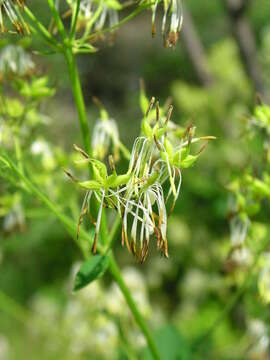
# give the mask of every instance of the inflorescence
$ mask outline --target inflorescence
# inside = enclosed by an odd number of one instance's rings
[[[91,219],[95,226],[95,235],[91,252],[96,253],[103,209],[108,208],[115,209],[121,219],[122,227],[122,243],[139,261],[144,262],[148,256],[150,239],[155,236],[157,247],[165,257],[168,257],[167,226],[168,217],[173,210],[180,193],[182,181],[182,170],[188,168],[194,164],[209,140],[215,139],[210,136],[195,138],[195,127],[189,126],[186,130],[171,122],[172,106],[169,107],[166,113],[152,97],[143,119],[141,125],[141,135],[135,139],[129,159],[129,163],[126,172],[120,175],[116,171],[114,158],[111,154],[108,158],[111,171],[109,176],[106,164],[96,158],[92,158],[85,151],[74,145],[75,149],[83,159],[77,161],[80,165],[85,164],[90,167],[92,176],[91,180],[81,181],[75,178],[70,172],[66,171],[67,175],[82,188],[87,191],[84,199],[78,226],[78,234],[85,215],[91,213],[91,202],[94,198],[100,204],[96,220]],[[99,134],[99,140],[104,139],[104,149],[108,149],[109,141],[107,127],[98,125],[99,133],[104,129],[104,134]],[[199,152],[191,155],[191,145],[200,141],[206,141]],[[94,148],[93,152],[97,155],[101,152]],[[112,136],[112,151],[115,143]],[[103,144],[99,142],[98,149],[102,148]]]

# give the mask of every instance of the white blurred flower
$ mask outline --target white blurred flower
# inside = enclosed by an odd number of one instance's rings
[[[115,161],[119,161],[119,142],[120,144],[118,128],[115,120],[111,119],[101,119],[97,121],[93,130],[92,141],[93,155],[95,158],[103,160],[107,156],[109,151],[111,145]]]
[[[254,319],[248,322],[248,332],[252,342],[252,346],[250,350],[249,351],[248,358],[251,359],[269,359],[269,352],[268,354],[270,342],[266,325],[260,320],[258,319]]]
[[[45,140],[41,139],[37,139],[32,143],[31,147],[31,151],[33,155],[42,157],[41,158],[42,164],[45,169],[48,170],[52,170],[55,168],[56,164],[54,156],[51,149],[49,145]]]
[[[246,238],[249,224],[249,222],[248,218],[243,219],[238,216],[234,216],[230,222],[230,229],[231,241],[232,247],[237,247],[243,245]]]
[[[245,267],[251,265],[252,259],[252,254],[248,248],[243,246],[242,247],[233,249],[231,254],[230,258],[236,266]]]
[[[100,1],[90,0],[81,0],[80,7],[78,22],[78,28],[84,27],[89,31],[93,25],[96,31],[100,30],[104,27],[107,22],[111,28],[119,23],[118,11],[121,7],[120,3],[115,0],[112,2],[104,0]],[[68,4],[74,9],[76,2],[73,0],[67,0]],[[113,7],[109,6],[113,4]]]
[[[30,56],[21,46],[15,45],[7,45],[1,50],[0,55],[0,76],[1,78],[10,76],[15,75],[19,77],[23,77],[31,74],[35,70],[35,65]]]
[[[31,300],[31,304],[30,304],[32,309],[38,316],[42,318],[46,318],[46,320],[50,322],[50,321],[54,322],[58,319],[57,318],[59,311],[59,309],[56,301],[52,298],[46,295],[41,294],[37,293]]]
[[[122,270],[123,277],[138,307],[144,316],[148,317],[151,313],[151,310],[148,298],[146,284],[144,278],[140,272],[133,268],[128,267]],[[108,292],[109,295],[106,299],[106,308],[111,314],[125,316],[130,316],[129,312],[122,294],[118,286],[114,282]]]
[[[4,336],[0,334],[0,360],[8,360],[9,358],[9,350],[10,346],[7,338]]]
[[[9,212],[4,218],[3,225],[3,229],[6,233],[10,233],[15,229],[23,230],[25,222],[24,214],[22,206],[20,202],[16,202],[13,207]]]

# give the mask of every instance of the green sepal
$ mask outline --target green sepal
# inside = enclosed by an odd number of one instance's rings
[[[92,180],[87,180],[89,181],[79,182],[78,181],[78,185],[86,189],[91,190],[97,190],[101,189],[101,185],[98,181]]]
[[[106,186],[109,187],[114,188],[127,184],[127,183],[130,179],[132,175],[131,173],[126,173],[128,174],[120,175],[113,174],[108,177],[106,181]]]

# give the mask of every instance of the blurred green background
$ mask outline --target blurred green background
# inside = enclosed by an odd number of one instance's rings
[[[175,49],[164,49],[159,31],[153,40],[151,34],[151,11],[146,11],[123,26],[117,33],[114,44],[110,45],[106,42],[98,43],[100,51],[92,56],[79,56],[78,61],[87,107],[89,123],[92,128],[100,113],[91,98],[97,96],[118,124],[122,141],[130,148],[140,129],[141,112],[139,106],[139,78],[144,80],[148,97],[154,96],[163,104],[170,96],[174,106],[173,121],[184,126],[191,123],[197,127],[198,135],[215,135],[218,139],[209,145],[199,162],[184,173],[182,191],[168,228],[169,260],[162,259],[153,247],[150,257],[144,265],[138,264],[117,241],[115,245],[117,259],[139,306],[157,337],[165,359],[269,359],[269,352],[262,346],[255,350],[251,322],[261,318],[269,325],[269,309],[261,304],[255,289],[239,301],[231,313],[225,317],[205,341],[196,355],[190,355],[190,349],[199,337],[204,334],[222,311],[234,293],[238,280],[224,271],[227,256],[230,249],[229,228],[227,216],[229,197],[226,187],[233,177],[245,170],[256,151],[256,143],[252,151],[243,138],[244,120],[252,111],[258,92],[267,102],[270,82],[270,0],[253,0],[240,17],[250,31],[256,51],[245,58],[237,37],[237,22],[221,0],[186,0],[189,27],[181,37]],[[78,293],[72,294],[72,279],[81,255],[59,222],[47,212],[43,214],[35,209],[25,213],[25,227],[20,231],[0,232],[0,359],[151,359],[145,348],[145,342],[134,322],[116,286],[108,276]],[[54,146],[71,153],[73,143],[82,144],[67,72],[61,55],[43,56],[33,54],[40,71],[48,74],[51,85],[57,88],[55,96],[44,103],[42,111],[51,118],[49,126],[42,128],[36,137],[45,136]],[[47,23],[49,15],[46,2],[42,0],[29,1],[29,7]],[[72,202],[74,188],[69,186],[63,203]],[[248,60],[255,61],[257,72],[254,76],[247,65]],[[58,171],[58,183],[66,182],[60,166]],[[196,41],[191,50],[186,45]],[[17,42],[17,37],[11,37],[11,41]],[[195,67],[199,61],[200,69]]]

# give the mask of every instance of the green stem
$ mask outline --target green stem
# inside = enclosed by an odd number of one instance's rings
[[[70,48],[66,48],[64,53],[66,61],[68,68],[71,84],[73,94],[78,114],[81,132],[83,139],[84,146],[87,152],[91,155],[92,151],[91,150],[91,141],[89,128],[86,115],[85,105],[81,85],[77,68],[75,60],[75,57]]]
[[[70,38],[72,41],[75,37],[77,22],[80,9],[80,2],[82,1],[78,0],[77,0],[74,13],[72,16],[71,30],[70,33]]]
[[[35,16],[27,6],[25,6],[24,9],[24,11],[29,20],[35,25],[34,29],[35,29],[44,41],[54,48],[58,49],[59,51],[59,45],[57,42],[43,25],[41,22],[39,22]]]
[[[21,172],[24,173],[23,167],[22,156],[22,152],[20,142],[17,133],[15,133],[14,136],[14,140],[15,152],[17,160],[18,166]]]
[[[84,146],[87,152],[92,155],[91,143],[90,132],[87,120],[85,105],[79,75],[76,64],[75,56],[72,52],[72,48],[66,48],[64,52],[69,72],[72,89],[73,94],[77,110],[80,124],[81,132],[83,139]],[[100,228],[101,237],[104,241],[107,237],[107,224],[105,214],[102,215],[101,230]]]
[[[150,350],[154,359],[157,360],[161,360],[161,358],[155,342],[141,314],[138,310],[137,306],[132,297],[131,294],[124,281],[118,266],[115,260],[113,255],[111,255],[110,260],[109,269],[114,279],[120,288],[122,293],[123,294],[128,305],[137,323],[144,335],[147,341]]]

